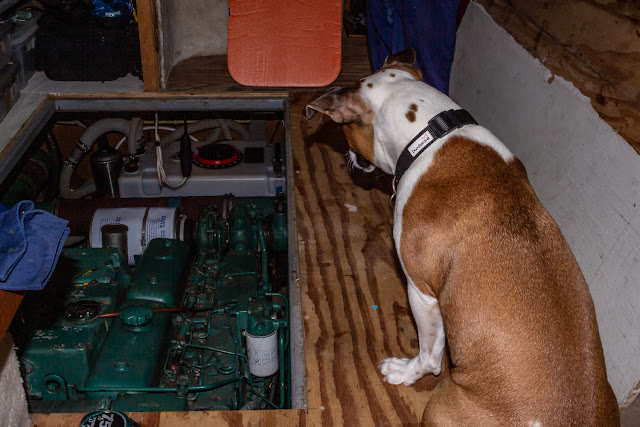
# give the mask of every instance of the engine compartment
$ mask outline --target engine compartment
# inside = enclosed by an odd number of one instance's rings
[[[37,206],[67,220],[75,241],[68,239],[49,282],[42,291],[27,293],[10,327],[21,366],[30,412],[41,413],[69,412],[86,413],[102,410],[129,412],[261,409],[292,408],[292,389],[288,217],[283,140],[273,142],[278,126],[268,142],[263,116],[258,121],[246,120],[235,127],[247,127],[252,133],[232,140],[227,132],[222,143],[242,152],[232,164],[223,168],[202,168],[196,163],[193,183],[177,190],[159,180],[157,156],[170,163],[166,170],[170,182],[178,181],[182,149],[166,142],[165,153],[153,151],[152,135],[139,139],[136,153],[111,148],[106,127],[91,160],[94,188],[77,198],[67,197],[73,188],[89,188],[69,176],[82,167],[79,151],[82,137],[76,146],[62,147],[63,157],[70,152],[64,167],[47,165],[49,177],[41,179],[33,198],[54,194],[49,181],[59,179],[61,167],[66,193],[40,201]],[[105,235],[107,225],[121,225],[124,234]],[[159,185],[161,191],[135,193],[128,189],[148,189]],[[140,167],[129,171],[121,167],[134,161]],[[18,191],[3,191],[5,201],[22,188]],[[56,147],[52,142],[45,153],[49,157]],[[73,170],[64,178],[64,168],[71,165]],[[185,121],[185,136],[191,137]],[[273,122],[282,120],[279,112]],[[157,176],[158,182],[147,184]]]
[[[100,408],[128,411],[173,411],[288,407],[288,298],[284,295],[287,239],[285,196],[274,198],[221,198],[221,205],[211,204],[201,211],[194,234],[194,245],[175,239],[157,238],[151,241],[133,268],[116,248],[65,248],[48,286],[40,293],[30,293],[26,297],[11,327],[22,365],[32,412],[87,412]]]

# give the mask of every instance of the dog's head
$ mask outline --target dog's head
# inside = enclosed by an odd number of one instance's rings
[[[349,88],[334,88],[306,106],[306,113],[307,119],[311,119],[317,112],[323,113],[336,122],[341,124],[350,147],[349,152],[349,159],[355,167],[369,173],[374,170],[376,166],[388,173],[392,173],[389,162],[384,159],[383,151],[378,147],[380,138],[376,133],[376,114],[379,110],[378,105],[388,89],[388,83],[397,76],[418,80],[422,80],[422,75],[420,71],[414,64],[416,57],[415,49],[411,48],[387,57],[382,68],[373,75],[362,79]]]

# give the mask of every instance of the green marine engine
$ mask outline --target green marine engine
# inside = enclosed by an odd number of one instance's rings
[[[45,291],[28,293],[11,327],[21,363],[31,412],[89,412],[102,409],[125,411],[167,411],[287,408],[290,404],[288,301],[286,297],[286,258],[287,240],[286,201],[281,197],[225,199],[223,206],[211,205],[201,211],[192,245],[179,240],[155,239],[150,242],[135,267],[129,267],[119,250],[110,248],[66,248]]]

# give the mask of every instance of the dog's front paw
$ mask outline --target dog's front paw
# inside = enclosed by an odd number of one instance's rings
[[[420,367],[416,357],[412,359],[391,357],[382,360],[378,366],[381,372],[384,376],[384,381],[394,385],[403,384],[407,386],[413,385],[416,381],[427,373]]]

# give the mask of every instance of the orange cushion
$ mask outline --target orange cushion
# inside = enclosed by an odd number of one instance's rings
[[[250,86],[291,86],[320,87],[329,85],[337,78],[341,67],[341,0],[271,0],[267,1],[245,0],[229,0],[230,16],[228,26],[228,66],[231,76],[240,84]]]

